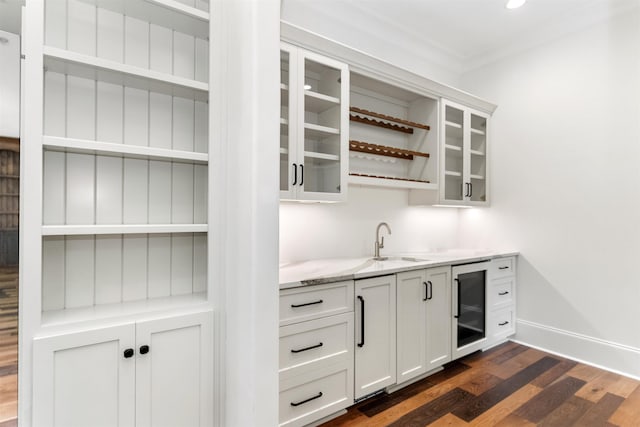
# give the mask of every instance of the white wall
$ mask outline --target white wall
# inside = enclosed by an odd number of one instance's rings
[[[19,105],[20,87],[20,36],[4,31],[0,31],[0,132],[0,136],[11,137],[15,138],[19,137],[19,115],[20,109]]]
[[[385,231],[381,231],[385,237],[385,248],[381,250],[382,255],[403,252],[420,252],[457,247],[458,209],[408,206],[408,191],[381,189],[367,187],[349,186],[348,203],[332,204],[318,204],[280,203],[280,262],[289,262],[320,258],[373,256],[375,233],[378,222],[388,222],[393,235],[387,236]]]
[[[518,281],[519,340],[640,377],[640,336],[637,316],[640,299],[640,277],[636,270],[640,253],[640,15],[637,10],[463,75],[463,89],[492,100],[499,105],[492,122],[492,207],[487,210],[475,210],[461,213],[460,241],[465,246],[510,245],[521,250]]]

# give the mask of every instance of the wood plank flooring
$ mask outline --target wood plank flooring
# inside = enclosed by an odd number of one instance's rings
[[[8,427],[17,425],[17,382],[18,336],[18,268],[0,267],[0,427]]]
[[[566,427],[570,426],[593,427],[640,427],[640,382],[512,342],[508,342],[484,352],[478,352],[447,365],[444,370],[394,393],[376,396],[350,408],[347,413],[322,425],[322,427],[367,427],[478,426],[496,426],[503,427],[526,426]]]

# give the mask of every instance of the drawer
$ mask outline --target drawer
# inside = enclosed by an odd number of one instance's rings
[[[351,312],[286,326],[280,327],[279,358],[279,368],[281,374],[288,371],[306,369],[315,369],[320,365],[338,363],[342,361],[345,365],[353,360],[354,332],[354,314]]]
[[[507,277],[507,278],[499,279],[492,281],[490,289],[490,293],[489,297],[490,305],[489,309],[493,310],[514,304],[515,277]]]
[[[499,278],[509,276],[515,275],[515,257],[506,257],[504,258],[497,258],[492,260],[491,265],[491,279]]]
[[[326,370],[298,378],[296,383],[289,387],[281,383],[281,390],[279,396],[279,426],[284,427],[294,427],[303,426],[332,414],[353,404],[353,371],[346,368],[335,370]]]
[[[492,339],[497,340],[505,338],[515,333],[515,319],[513,307],[509,307],[491,313],[489,320],[489,326]]]
[[[323,285],[318,285],[284,290],[280,291],[280,325],[286,325],[332,315],[353,311],[354,289],[353,281],[340,282]]]

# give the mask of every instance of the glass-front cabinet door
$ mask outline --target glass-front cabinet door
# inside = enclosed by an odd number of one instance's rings
[[[442,126],[443,150],[441,184],[441,202],[466,205],[482,205],[488,203],[487,156],[488,115],[450,101],[442,100]]]
[[[280,179],[281,200],[292,200],[343,201],[346,197],[346,183],[348,167],[348,96],[349,76],[346,64],[282,43],[281,56],[281,106]]]

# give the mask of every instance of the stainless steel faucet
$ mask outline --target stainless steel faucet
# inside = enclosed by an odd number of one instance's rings
[[[380,235],[380,229],[384,226],[387,230],[388,234],[390,235],[392,234],[390,228],[386,222],[381,222],[376,229],[376,237],[374,249],[374,260],[383,260],[387,257],[380,257],[380,249],[384,247],[384,237]]]

